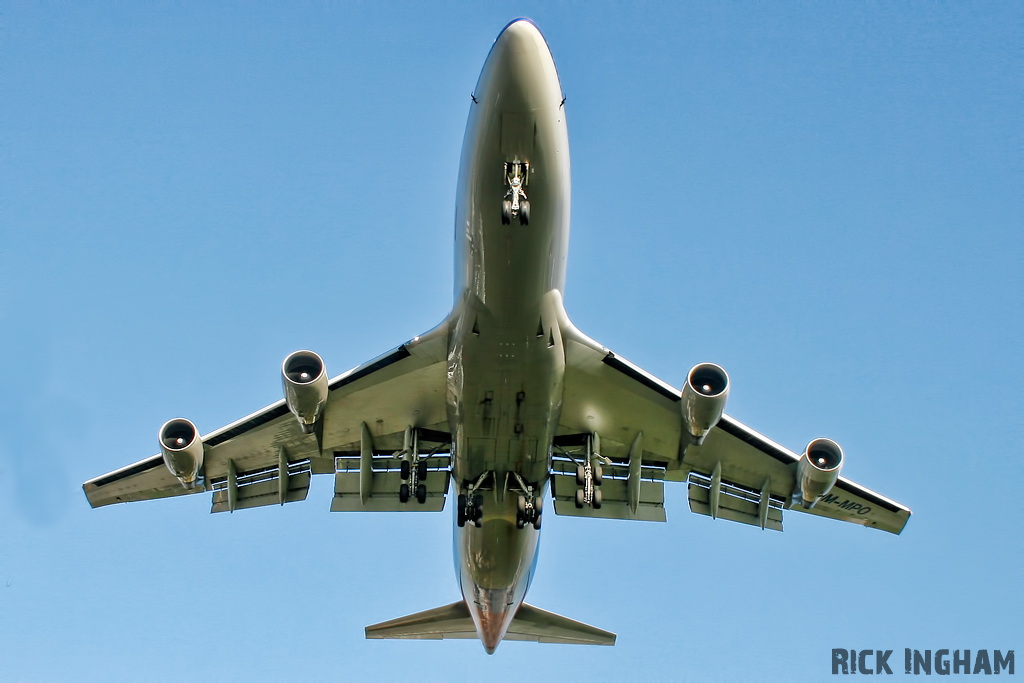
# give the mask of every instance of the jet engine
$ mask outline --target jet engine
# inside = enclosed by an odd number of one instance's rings
[[[729,391],[729,378],[724,368],[712,363],[701,363],[690,370],[682,394],[682,415],[687,430],[696,445],[700,445],[708,433],[717,423],[723,414]]]
[[[809,443],[798,464],[797,481],[804,506],[808,509],[812,508],[820,497],[828,494],[838,479],[843,462],[844,456],[842,449],[835,441],[825,438],[818,438]]]
[[[191,421],[183,418],[175,418],[165,423],[159,430],[158,437],[164,461],[169,471],[188,489],[194,488],[198,482],[204,461],[204,446],[195,426]]]
[[[307,350],[300,350],[289,355],[284,361],[282,367],[282,380],[287,406],[298,419],[303,432],[307,434],[312,433],[327,401],[328,391],[328,380],[324,362],[318,354]]]

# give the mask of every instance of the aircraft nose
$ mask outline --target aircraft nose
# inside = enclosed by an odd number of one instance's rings
[[[477,95],[506,111],[524,111],[548,105],[550,100],[558,97],[557,75],[549,48],[538,28],[529,19],[517,19],[506,26],[497,37],[483,69]]]
[[[496,43],[504,43],[510,46],[514,49],[518,47],[520,51],[525,48],[536,44],[538,39],[544,44],[544,40],[539,30],[531,20],[522,17],[513,20],[503,29],[496,40]]]

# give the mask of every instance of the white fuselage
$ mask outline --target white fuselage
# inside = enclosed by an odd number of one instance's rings
[[[517,19],[498,36],[485,63],[474,94],[462,153],[457,195],[455,305],[458,320],[449,337],[447,409],[453,440],[453,478],[458,493],[486,472],[492,472],[485,485],[482,527],[470,523],[455,530],[455,561],[461,589],[485,648],[492,653],[502,638],[524,598],[536,564],[539,532],[529,525],[519,530],[516,524],[516,474],[542,494],[547,485],[551,445],[561,411],[564,352],[556,315],[564,286],[570,217],[570,164],[563,98],[553,59],[544,38],[531,22]],[[502,223],[501,206],[507,192],[505,163],[528,162],[530,171],[525,191],[531,206],[528,225]]]

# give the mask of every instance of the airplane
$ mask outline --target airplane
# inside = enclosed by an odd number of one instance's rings
[[[712,362],[694,365],[681,390],[651,375],[574,327],[563,306],[570,219],[570,166],[564,95],[549,47],[533,21],[516,18],[501,31],[489,52],[472,97],[458,176],[454,305],[440,325],[368,362],[329,380],[323,358],[308,349],[289,354],[282,364],[283,399],[203,437],[187,418],[170,419],[158,430],[159,453],[82,485],[92,507],[212,491],[212,513],[304,501],[314,474],[334,475],[333,512],[440,512],[451,488],[455,497],[455,569],[463,598],[455,603],[366,627],[366,638],[431,639],[478,638],[491,655],[503,639],[570,644],[614,645],[617,635],[524,603],[535,569],[547,491],[555,514],[605,519],[665,521],[664,485],[686,484],[691,512],[781,532],[783,511],[803,512],[900,534],[912,514],[908,508],[840,476],[845,453],[833,439],[816,438],[799,454],[775,443],[724,412],[730,388],[727,371]]]

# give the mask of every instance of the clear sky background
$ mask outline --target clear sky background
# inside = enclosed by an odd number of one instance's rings
[[[0,8],[0,680],[829,680],[831,648],[894,649],[891,665],[902,676],[902,649],[1017,649],[1024,647],[1022,458],[1024,261],[1021,47],[1024,5],[1017,3],[464,4],[278,3],[5,3]],[[539,565],[528,602],[618,633],[614,649],[505,643],[489,658],[478,642],[366,642],[363,626],[455,601],[451,514],[332,515],[330,476],[317,478],[306,502],[211,516],[209,494],[90,510],[81,482],[156,453],[156,430],[170,416],[189,416],[205,434],[280,398],[280,361],[298,347],[317,350],[335,376],[434,326],[452,306],[454,184],[471,93],[491,42],[519,14],[533,17],[551,45],[565,93],[573,167],[573,219],[566,304],[574,323],[605,345],[677,387],[697,361],[720,362],[732,376],[729,414],[794,450],[825,434],[845,446],[847,477],[913,508],[901,537],[790,512],[782,535],[689,513],[684,486],[666,487],[667,525],[546,516]]]

